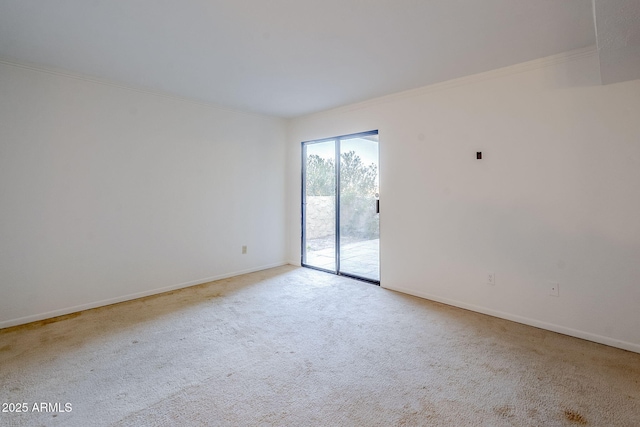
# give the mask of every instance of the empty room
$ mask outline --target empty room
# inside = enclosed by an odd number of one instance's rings
[[[636,0],[278,0],[88,1],[0,0],[0,426],[640,426],[640,3]]]

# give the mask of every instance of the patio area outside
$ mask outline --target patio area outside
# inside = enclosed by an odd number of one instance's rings
[[[348,239],[343,238],[341,243],[340,252],[340,267],[341,273],[350,274],[373,280],[380,281],[379,264],[379,239],[362,240]],[[331,236],[325,238],[309,240],[307,243],[306,264],[312,266],[334,271],[336,270],[335,261],[335,238]]]

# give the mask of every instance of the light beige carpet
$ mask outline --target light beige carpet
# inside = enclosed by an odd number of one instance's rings
[[[192,425],[251,426],[255,425],[306,426],[640,426],[640,355],[396,293],[376,286],[307,269],[286,266],[55,319],[0,331],[0,402],[28,403],[28,413],[0,413],[1,426],[186,426]],[[71,412],[31,412],[33,403],[71,403]]]

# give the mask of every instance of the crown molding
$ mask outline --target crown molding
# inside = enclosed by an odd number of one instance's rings
[[[407,90],[351,104],[301,116],[295,117],[289,120],[305,120],[309,118],[322,116],[332,114],[348,112],[361,109],[402,99],[416,97],[435,92],[508,76],[544,68],[555,65],[574,61],[595,56],[598,54],[596,46],[592,45],[587,47],[504,67],[475,74],[461,77],[417,88]]]
[[[213,109],[256,117],[285,120],[277,116],[273,116],[237,109],[174,94],[158,90],[148,88],[132,86],[101,78],[82,74],[56,68],[27,63],[10,58],[0,57],[0,65],[4,65],[27,70],[81,81],[106,86],[157,97]]]

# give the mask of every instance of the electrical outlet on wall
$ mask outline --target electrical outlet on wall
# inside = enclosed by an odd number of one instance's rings
[[[496,284],[495,277],[495,273],[493,272],[488,272],[487,274],[486,283],[489,285],[494,285]]]
[[[550,296],[559,297],[559,283],[555,282],[549,282],[549,294]]]
[[[247,247],[248,246],[244,245],[242,247],[242,254],[247,254]]]

